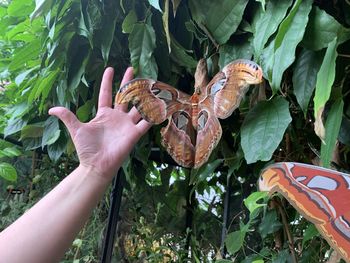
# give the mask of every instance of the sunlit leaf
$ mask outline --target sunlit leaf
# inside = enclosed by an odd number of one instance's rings
[[[247,114],[241,128],[241,143],[247,163],[253,163],[259,160],[263,161],[267,161],[271,159],[273,153],[283,138],[284,133],[292,119],[289,112],[289,104],[283,97],[277,97],[268,101],[261,101]]]
[[[0,162],[0,177],[1,177],[6,180],[12,182],[16,182],[17,180],[17,172],[16,170],[11,164],[2,162],[1,164]]]
[[[36,5],[35,9],[31,15],[30,17],[31,19],[32,20],[41,15],[46,13],[50,8],[55,1],[53,0],[36,0]]]
[[[244,200],[244,204],[247,208],[251,214],[258,208],[266,206],[266,203],[257,203],[261,201],[262,200],[264,200],[268,197],[268,193],[266,192],[253,192],[245,199]]]

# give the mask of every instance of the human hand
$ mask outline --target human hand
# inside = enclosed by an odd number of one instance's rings
[[[151,126],[151,124],[142,119],[135,106],[127,113],[127,105],[116,105],[112,109],[112,92],[113,68],[107,68],[104,73],[100,89],[97,114],[94,119],[87,123],[81,123],[73,113],[64,107],[54,107],[49,110],[49,114],[56,116],[65,124],[70,134],[74,144],[80,161],[80,165],[88,168],[92,168],[99,176],[111,180],[119,167],[130,152],[135,144],[140,138]],[[128,68],[121,83],[123,85],[133,77],[133,72],[132,68]]]

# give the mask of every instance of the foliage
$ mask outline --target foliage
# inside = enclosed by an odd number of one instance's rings
[[[190,94],[193,90],[193,76],[197,61],[204,57],[207,61],[211,77],[229,61],[240,58],[252,59],[262,66],[266,81],[262,86],[252,88],[235,113],[227,119],[221,121],[224,136],[207,164],[197,171],[191,171],[165,163],[168,158],[160,146],[159,127],[155,127],[138,144],[129,160],[123,166],[127,176],[127,183],[123,202],[122,221],[119,227],[118,247],[115,251],[115,260],[159,262],[183,261],[207,262],[215,259],[219,262],[230,262],[234,257],[237,262],[287,262],[291,252],[286,236],[280,212],[267,204],[267,198],[256,193],[256,181],[262,168],[269,162],[297,161],[335,167],[349,172],[350,134],[349,75],[350,4],[346,1],[286,1],[223,0],[219,5],[216,1],[146,0],[137,1],[87,0],[51,1],[14,0],[0,2],[0,131],[6,141],[0,140],[0,164],[1,230],[47,192],[76,166],[77,161],[71,141],[63,125],[46,113],[51,106],[60,105],[70,108],[82,122],[94,117],[102,72],[106,66],[114,66],[116,88],[128,63],[134,67],[137,76],[150,77],[170,84]],[[329,252],[325,242],[310,225],[282,200],[281,204],[286,212],[294,241],[295,255],[301,261],[325,261]],[[93,262],[98,260],[109,201],[106,196],[67,254],[65,261]],[[229,228],[225,242],[227,250],[226,258],[219,260],[225,187],[230,175],[232,192]],[[20,198],[9,193],[12,188],[25,189]],[[153,161],[153,148],[159,148],[157,162]]]

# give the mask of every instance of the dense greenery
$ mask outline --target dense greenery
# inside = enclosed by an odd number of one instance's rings
[[[239,108],[231,117],[222,121],[223,137],[207,164],[198,170],[189,170],[164,163],[168,158],[162,148],[157,162],[150,158],[151,149],[160,147],[159,126],[154,127],[138,144],[123,168],[126,173],[127,181],[114,258],[115,262],[176,262],[208,262],[215,259],[219,262],[288,262],[296,259],[302,262],[320,262],[329,258],[332,252],[313,226],[297,214],[290,205],[278,197],[269,202],[266,194],[257,192],[256,181],[262,168],[268,163],[280,161],[299,161],[349,171],[350,143],[350,5],[348,0],[329,1],[295,0],[221,0],[141,0],[137,1],[89,0],[9,0],[0,2],[0,132],[3,136],[0,140],[0,231],[4,228],[46,193],[78,164],[72,143],[62,123],[47,114],[49,107],[62,105],[73,110],[81,121],[89,121],[96,112],[96,104],[102,72],[107,65],[116,68],[115,84],[116,88],[126,67],[131,64],[135,69],[137,76],[151,77],[168,83],[190,94],[193,92],[193,75],[198,59],[206,58],[211,76],[230,61],[239,58],[253,59],[263,67],[265,84],[252,88]],[[109,203],[107,195],[67,253],[64,262],[98,262]],[[220,254],[224,194],[227,180],[232,189],[229,228],[226,240],[225,261]],[[12,188],[21,189],[21,194],[10,194]],[[291,233],[293,243],[289,244],[287,233]]]

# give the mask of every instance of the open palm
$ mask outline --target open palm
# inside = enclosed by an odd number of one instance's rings
[[[49,114],[54,115],[61,119],[67,127],[77,151],[81,165],[93,168],[101,176],[111,179],[124,160],[130,152],[135,144],[139,139],[152,125],[144,120],[142,120],[137,110],[133,108],[127,113],[127,105],[116,105],[112,109],[112,91],[113,69],[108,67],[104,73],[101,85],[98,104],[98,110],[94,119],[87,123],[81,123],[73,113],[64,107],[55,107],[49,110]],[[132,68],[128,68],[125,74],[121,85],[132,79],[133,75]]]

